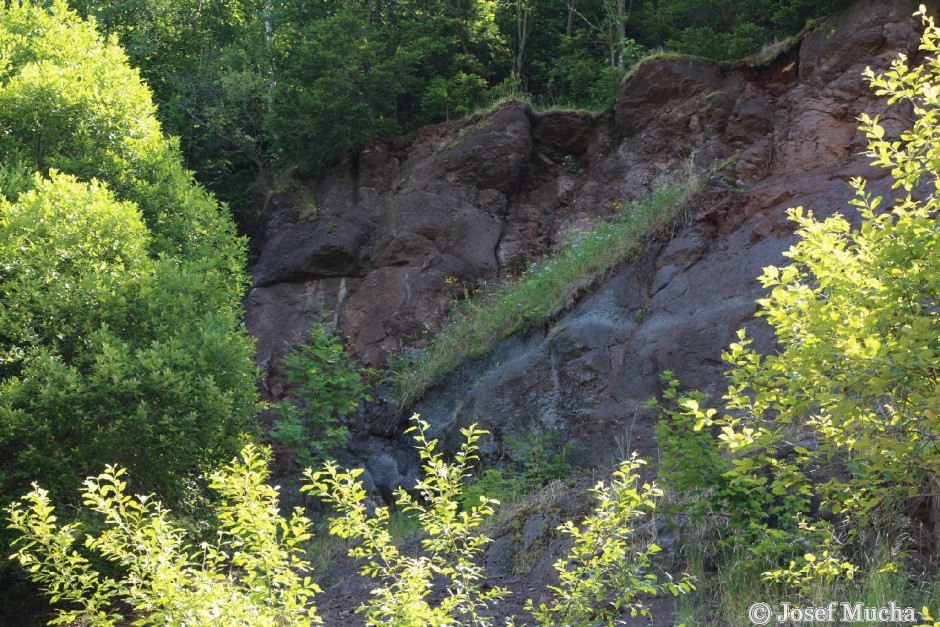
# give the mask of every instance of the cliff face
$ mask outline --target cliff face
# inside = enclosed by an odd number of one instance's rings
[[[719,356],[744,326],[762,349],[773,349],[770,331],[753,317],[761,267],[784,262],[781,253],[795,241],[784,212],[800,204],[823,216],[838,211],[851,215],[849,179],[860,175],[870,180],[870,191],[891,198],[890,182],[861,155],[867,140],[856,128],[859,113],[879,114],[891,133],[909,124],[907,109],[878,100],[861,78],[865,67],[882,70],[901,52],[916,58],[920,32],[909,1],[862,0],[763,66],[724,68],[698,60],[666,57],[644,62],[622,86],[614,109],[598,116],[565,112],[536,113],[519,103],[508,103],[473,121],[430,128],[407,140],[363,150],[354,166],[337,168],[310,185],[319,212],[314,221],[286,197],[272,199],[255,239],[260,255],[247,303],[247,327],[258,339],[258,361],[266,368],[265,391],[272,398],[284,393],[277,362],[313,316],[326,311],[342,333],[355,338],[355,351],[364,362],[377,366],[393,351],[416,346],[439,329],[448,302],[465,289],[493,283],[548,249],[572,227],[597,221],[610,213],[617,202],[633,200],[691,163],[711,175],[704,199],[694,209],[686,227],[615,274],[550,327],[507,339],[493,354],[465,365],[426,395],[416,408],[447,444],[461,427],[476,421],[491,431],[490,452],[508,435],[551,432],[575,447],[576,461],[586,464],[606,463],[622,449],[651,453],[653,417],[642,403],[660,390],[658,375],[668,368],[687,385],[719,393],[724,367]],[[414,472],[413,461],[378,429],[364,429],[353,439],[351,453],[364,460],[378,487],[391,487]]]

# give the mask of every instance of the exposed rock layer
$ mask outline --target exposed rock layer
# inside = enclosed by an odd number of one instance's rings
[[[885,172],[868,167],[856,118],[860,113],[879,114],[892,134],[909,124],[909,110],[875,98],[861,77],[866,65],[882,71],[899,52],[916,58],[920,30],[906,1],[863,0],[763,66],[723,68],[700,60],[667,57],[646,61],[623,85],[613,110],[597,116],[563,112],[536,113],[524,105],[509,102],[473,121],[429,128],[401,142],[363,150],[355,164],[330,171],[312,186],[319,212],[313,221],[285,197],[272,202],[255,238],[260,254],[247,304],[247,325],[258,340],[258,360],[267,368],[266,393],[275,398],[284,392],[276,361],[316,314],[331,317],[341,332],[355,338],[355,352],[366,363],[379,366],[391,352],[417,346],[439,329],[448,301],[465,289],[497,281],[551,247],[568,228],[608,216],[618,203],[644,196],[652,186],[682,170],[690,160],[700,170],[712,172],[707,192],[682,232],[617,273],[554,324],[505,341],[493,354],[464,365],[415,407],[450,447],[456,443],[461,427],[476,421],[493,433],[486,449],[494,454],[507,436],[549,432],[574,447],[577,462],[602,465],[630,448],[651,454],[654,418],[642,403],[660,390],[659,373],[672,369],[685,384],[718,393],[722,384],[722,352],[744,326],[762,349],[772,349],[773,335],[754,316],[762,266],[784,262],[781,253],[794,242],[785,209],[801,204],[821,215],[846,210],[851,176],[866,176],[874,193],[892,196]],[[352,441],[349,461],[366,460],[376,487],[383,492],[414,475],[414,460],[379,428],[361,430]]]

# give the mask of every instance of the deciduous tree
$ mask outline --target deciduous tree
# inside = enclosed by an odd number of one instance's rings
[[[257,402],[251,343],[240,323],[239,302],[244,284],[245,250],[226,211],[183,170],[175,143],[163,137],[147,90],[119,48],[58,1],[48,8],[27,1],[0,6],[0,163],[2,167],[0,198],[0,500],[6,500],[40,477],[59,496],[105,463],[120,463],[133,470],[141,486],[177,503],[197,497],[201,470],[238,450]]]

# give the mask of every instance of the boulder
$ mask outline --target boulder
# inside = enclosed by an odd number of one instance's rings
[[[522,170],[532,148],[531,124],[529,117],[531,110],[517,103],[510,103],[487,116],[468,133],[455,138],[440,155],[436,155],[435,164],[448,183],[468,185],[481,190],[492,189],[508,195],[516,189],[522,177]]]
[[[318,220],[281,230],[268,240],[253,269],[252,276],[254,285],[260,287],[281,283],[330,277],[359,277],[367,264],[362,254],[364,245],[369,241],[371,229],[369,225],[349,221],[335,220]]]

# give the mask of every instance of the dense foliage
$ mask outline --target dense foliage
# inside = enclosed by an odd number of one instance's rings
[[[506,96],[530,98],[539,105],[598,109],[611,105],[619,84],[631,65],[648,52],[664,48],[726,61],[755,53],[768,41],[797,33],[808,19],[824,15],[845,4],[845,0],[406,0],[327,0],[313,3],[288,0],[117,2],[70,0],[79,13],[95,17],[104,33],[115,34],[154,92],[165,127],[180,139],[189,163],[220,196],[246,208],[251,198],[245,180],[270,185],[271,169],[311,174],[339,159],[350,157],[364,144],[378,138],[390,138],[428,124],[457,118]]]
[[[123,578],[101,573],[75,546],[84,531],[79,523],[60,524],[46,490],[37,488],[23,499],[29,507],[11,510],[11,526],[19,535],[14,557],[55,600],[69,601],[71,606],[60,611],[53,624],[68,624],[78,620],[97,627],[123,624],[122,610],[128,607],[139,613],[138,625],[194,625],[245,626],[319,623],[315,608],[308,602],[320,589],[304,574],[308,569],[303,543],[311,537],[309,521],[297,510],[288,520],[280,515],[276,490],[266,483],[268,458],[249,444],[239,458],[212,476],[212,487],[222,496],[216,512],[219,525],[215,543],[193,546],[162,504],[152,498],[128,495],[126,469],[110,466],[100,475],[86,479],[83,494],[85,505],[106,523],[95,533],[85,536],[84,547],[125,569]],[[239,573],[238,578],[227,575],[233,569]]]
[[[624,460],[612,474],[609,482],[599,482],[590,490],[598,501],[594,511],[578,526],[569,521],[558,527],[560,532],[572,537],[573,543],[568,555],[554,564],[559,577],[559,585],[550,587],[554,594],[551,602],[537,605],[530,600],[527,606],[541,625],[617,625],[622,613],[650,618],[651,614],[643,599],[643,595],[654,596],[664,591],[677,596],[695,588],[693,582],[686,576],[677,584],[667,574],[664,582],[651,571],[652,557],[662,549],[652,542],[638,548],[631,523],[639,511],[653,511],[662,492],[657,486],[646,483],[639,485],[638,470],[646,463],[635,454]]]
[[[396,491],[396,504],[404,513],[415,515],[428,535],[422,542],[424,554],[412,557],[403,554],[387,531],[390,511],[387,506],[370,511],[367,494],[358,478],[362,470],[345,471],[328,462],[321,472],[308,472],[311,485],[303,487],[333,505],[339,515],[330,519],[330,534],[354,541],[350,556],[367,561],[360,572],[378,580],[381,585],[372,591],[372,597],[357,609],[364,614],[368,625],[402,624],[427,625],[493,625],[492,620],[481,612],[508,594],[508,590],[495,586],[484,586],[485,572],[478,560],[490,540],[480,529],[485,519],[492,515],[498,502],[485,496],[462,509],[459,504],[465,481],[476,458],[477,442],[484,433],[472,427],[462,431],[465,441],[452,462],[448,463],[436,449],[436,440],[428,440],[426,433],[428,425],[416,416],[412,417],[416,446],[423,463],[424,476],[415,485],[416,497],[401,488]],[[438,586],[444,594],[442,601],[433,604],[431,594]]]
[[[22,493],[39,477],[60,498],[105,463],[119,463],[132,470],[142,490],[155,491],[170,502],[181,503],[198,494],[199,474],[205,464],[222,462],[239,450],[257,401],[251,343],[241,327],[238,306],[244,283],[244,249],[228,213],[182,168],[176,144],[162,135],[148,91],[119,48],[69,10],[62,1],[48,9],[29,3],[0,6],[0,395],[0,501]]]
[[[249,446],[224,472],[210,471],[240,448],[257,403],[250,343],[238,319],[245,253],[227,213],[184,169],[176,140],[163,137],[150,89],[156,94],[160,114],[207,181],[244,193],[236,179],[266,176],[272,166],[309,175],[369,141],[464,115],[495,97],[527,93],[544,104],[606,106],[633,59],[660,45],[719,59],[740,57],[842,3],[801,0],[444,0],[424,2],[250,0],[239,3],[73,2],[115,38],[106,39],[58,0],[49,6],[8,2],[0,7],[0,503],[20,497],[37,478],[52,492],[35,487],[11,513],[18,559],[51,594],[74,604],[62,617],[110,624],[128,605],[152,623],[316,622],[303,547],[311,525],[299,512],[286,521],[277,512],[276,490],[266,485],[265,457]],[[821,221],[800,207],[790,212],[803,239],[788,252],[790,266],[766,268],[761,313],[778,333],[779,352],[756,354],[743,333],[724,356],[732,365],[725,413],[704,406],[704,395],[681,397],[671,381],[661,428],[665,476],[687,496],[707,498],[684,513],[720,517],[724,542],[767,568],[763,577],[805,596],[813,585],[891,567],[865,555],[872,538],[895,529],[901,514],[924,500],[936,510],[940,390],[940,235],[936,191],[940,186],[937,121],[940,33],[926,16],[925,65],[911,68],[903,57],[883,76],[868,75],[878,94],[912,105],[914,128],[891,138],[875,119],[862,117],[871,155],[908,194],[887,210],[855,180],[861,229],[839,215]],[[358,542],[351,555],[371,560],[364,571],[383,581],[364,611],[369,621],[488,622],[484,610],[506,591],[482,586],[480,525],[497,504],[478,490],[470,499],[463,483],[476,454],[474,429],[454,463],[445,462],[418,422],[417,438],[426,473],[413,494],[400,490],[397,505],[417,516],[427,533],[421,557],[403,556],[388,535],[389,509],[371,509],[356,476],[332,465],[311,477],[316,495],[340,509],[332,533]],[[629,461],[593,491],[600,504],[582,525],[560,528],[574,540],[573,552],[555,565],[560,577],[552,600],[529,608],[541,623],[611,621],[623,611],[645,612],[639,595],[690,590],[689,582],[661,584],[648,572],[656,547],[633,548],[632,522],[660,496],[655,486],[638,486],[636,462]],[[561,256],[487,303],[469,301],[403,387],[407,399],[468,354],[564,307],[601,272],[634,252],[642,228],[652,232],[675,219],[659,210],[647,221],[642,204],[586,238],[585,257]],[[308,461],[345,437],[341,422],[364,390],[336,340],[315,326],[307,344],[285,361],[298,403],[287,403],[272,435]],[[219,543],[189,546],[179,525],[153,497],[127,497],[126,466],[138,492],[153,493],[184,514],[209,485],[221,493]],[[86,527],[56,521],[53,507],[86,476],[108,462],[106,473],[85,481]],[[88,552],[118,565],[111,575],[95,569]],[[447,580],[443,603],[427,602],[433,586]]]

